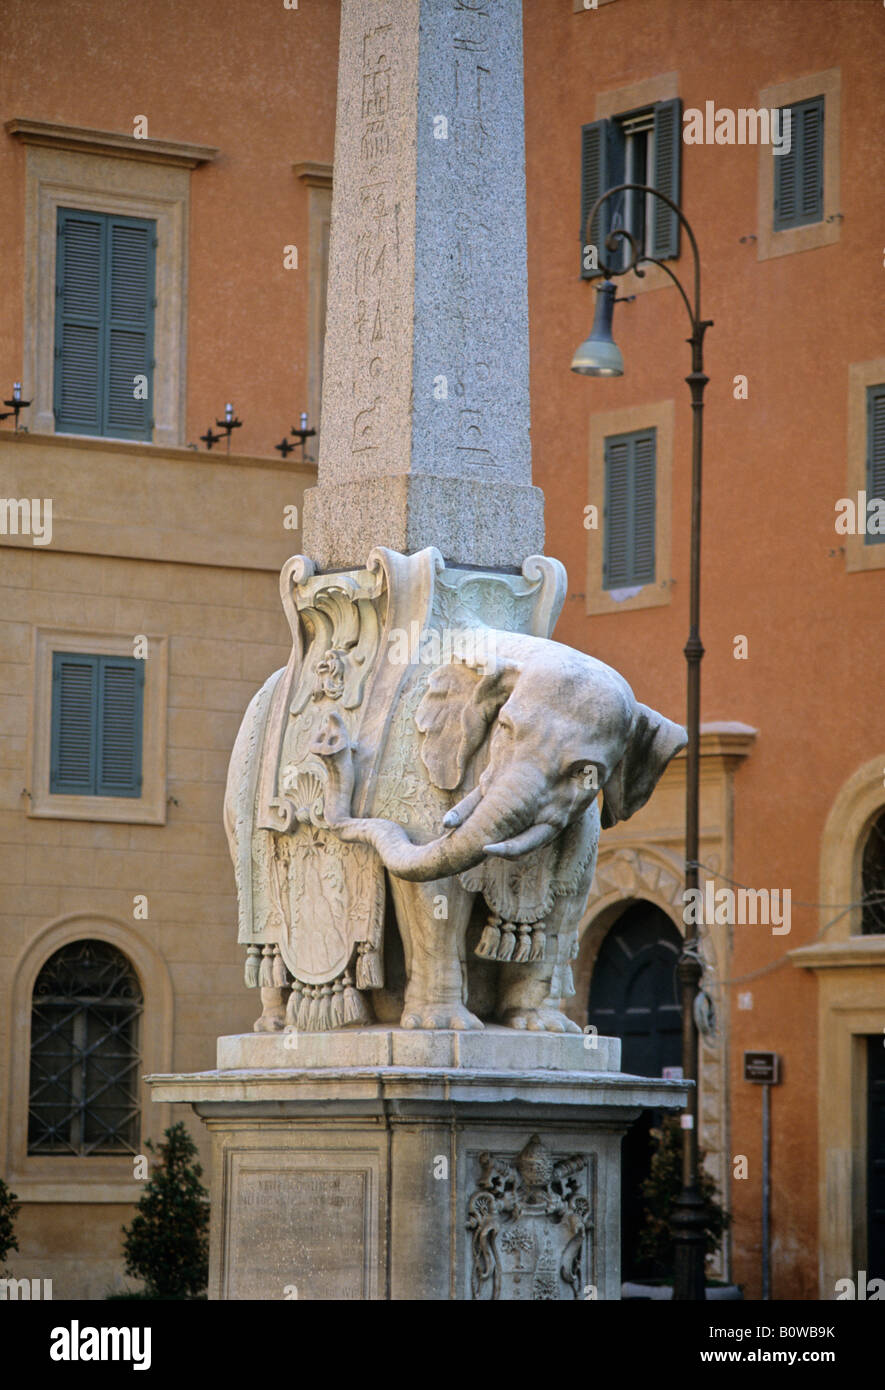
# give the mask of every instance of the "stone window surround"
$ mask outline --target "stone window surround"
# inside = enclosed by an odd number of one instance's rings
[[[588,484],[588,500],[598,507],[599,527],[587,532],[587,567],[585,589],[585,610],[588,615],[616,613],[669,604],[671,596],[672,465],[675,403],[672,399],[653,404],[632,406],[613,411],[592,414],[590,421]],[[618,600],[602,587],[603,581],[605,470],[605,441],[607,437],[651,428],[656,429],[655,581],[642,586],[634,596]]]
[[[166,821],[166,726],[168,667],[168,638],[147,633],[149,654],[145,662],[143,721],[142,793],[139,798],[95,796],[49,792],[52,703],[52,653],[58,651],[132,657],[134,634],[111,634],[71,628],[60,629],[35,627],[33,651],[33,696],[26,767],[31,769],[27,813],[29,817],[163,825]]]
[[[821,95],[824,99],[824,170],[823,215],[821,221],[778,231],[773,229],[774,206],[774,153],[771,144],[758,146],[758,201],[757,260],[764,260],[837,243],[841,236],[840,177],[841,73],[839,67],[823,71],[799,77],[761,89],[758,95],[757,108],[775,109]]]
[[[846,490],[845,495],[856,502],[857,494],[867,489],[867,387],[885,384],[885,357],[849,366]],[[885,568],[885,543],[867,545],[863,535],[837,536],[837,541],[845,546],[845,571],[854,572]]]
[[[292,169],[297,179],[306,187],[308,195],[308,351],[307,374],[309,424],[319,431],[320,425],[323,354],[332,194],[332,165],[302,160],[293,164]],[[311,455],[318,458],[319,434],[312,441]]]
[[[24,333],[23,390],[33,401],[31,420],[33,433],[55,434],[53,399],[55,367],[55,287],[58,207],[65,207],[145,218],[157,223],[156,306],[154,330],[153,443],[171,447],[184,443],[186,395],[187,255],[191,169],[215,158],[216,149],[179,142],[137,139],[131,136],[16,118],[6,123],[6,132],[26,145],[24,253]]]
[[[7,1181],[22,1202],[134,1203],[143,1191],[143,1183],[134,1181],[132,1155],[28,1155],[27,1145],[30,1062],[31,1004],[34,984],[46,960],[61,947],[82,939],[101,940],[118,948],[133,965],[143,989],[144,1006],[139,1025],[140,1076],[171,1069],[173,1036],[173,994],[170,973],[160,953],[130,924],[99,914],[83,912],[64,915],[47,924],[25,948],[12,973],[7,999],[11,1018],[7,1062],[8,1087],[4,1173]],[[159,1114],[142,1079],[140,1087],[141,1129],[138,1152],[144,1152],[144,1138],[160,1134],[170,1122],[171,1108],[163,1105]]]
[[[818,972],[818,1059],[817,1078],[820,1299],[833,1300],[836,1280],[866,1267],[867,1074],[865,1036],[882,1033],[882,1001],[885,984],[885,935],[860,935],[860,908],[838,916],[838,905],[860,900],[863,848],[871,826],[885,804],[882,776],[885,751],[860,767],[837,791],[821,838],[819,908],[821,940],[788,952],[793,965]]]

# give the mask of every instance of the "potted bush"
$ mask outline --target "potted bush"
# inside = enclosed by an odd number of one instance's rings
[[[653,1271],[653,1276],[643,1283],[626,1282],[621,1289],[624,1299],[672,1299],[674,1275],[674,1246],[671,1226],[674,1204],[682,1189],[682,1132],[678,1119],[666,1116],[660,1128],[651,1131],[655,1146],[649,1177],[640,1185],[645,1204],[645,1215],[637,1252],[644,1264]],[[718,1200],[715,1182],[703,1166],[704,1152],[699,1149],[700,1191],[706,1207],[705,1252],[707,1257],[715,1254],[732,1218]],[[741,1299],[743,1294],[739,1286],[707,1281],[706,1299]]]
[[[11,1192],[5,1181],[0,1178],[0,1273],[4,1273],[5,1259],[10,1250],[19,1250],[17,1239],[14,1233],[14,1222],[20,1210],[20,1206],[15,1193]]]

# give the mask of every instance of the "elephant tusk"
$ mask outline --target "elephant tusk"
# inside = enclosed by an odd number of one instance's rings
[[[461,825],[475,809],[482,797],[482,792],[478,786],[447,812],[442,821],[443,826],[447,829],[454,829]]]
[[[559,828],[549,823],[537,823],[513,838],[497,843],[484,846],[484,853],[508,859],[515,859],[546,844],[559,833]]]

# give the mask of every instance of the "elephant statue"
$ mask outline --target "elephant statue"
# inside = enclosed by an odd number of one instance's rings
[[[265,1010],[255,1027],[318,1030],[379,1019],[409,1028],[477,1029],[489,1020],[522,1030],[578,1031],[559,1006],[574,991],[570,965],[595,866],[600,828],[630,817],[647,801],[670,759],[687,743],[684,729],[637,701],[624,677],[593,657],[548,638],[562,599],[564,576],[556,562],[533,556],[520,577],[448,571],[435,550],[408,557],[379,549],[365,571],[318,577],[300,556],[283,571],[283,598],[293,631],[293,659],[264,686],[248,710],[233,754],[226,801],[226,823],[237,873],[248,982],[261,984]],[[401,999],[385,990],[385,921],[388,903],[399,929],[405,975]]]

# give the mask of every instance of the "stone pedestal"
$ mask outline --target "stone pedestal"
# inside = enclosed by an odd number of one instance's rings
[[[214,1136],[210,1297],[216,1299],[436,1300],[620,1298],[620,1146],[622,1134],[644,1107],[683,1108],[685,1085],[620,1074],[620,1040],[487,1028],[481,1032],[426,1032],[377,1027],[350,1032],[239,1035],[219,1039],[217,1071],[150,1078],[154,1100],[189,1102]]]

